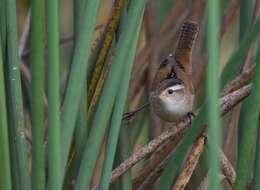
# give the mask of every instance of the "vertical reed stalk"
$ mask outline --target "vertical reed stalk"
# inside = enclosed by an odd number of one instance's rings
[[[251,95],[244,101],[242,105],[242,109],[244,109],[244,112],[240,119],[240,123],[239,127],[241,127],[243,133],[239,136],[241,137],[240,146],[238,154],[237,179],[236,177],[235,189],[238,190],[246,189],[248,180],[250,179],[250,172],[252,167],[253,157],[255,151],[255,147],[257,136],[258,124],[258,120],[260,108],[260,98],[259,100],[260,92],[260,45],[258,45],[258,48],[256,62],[256,72],[253,78],[253,87]],[[257,172],[255,174],[255,179],[258,179]],[[256,149],[257,153],[258,155],[258,149]]]
[[[2,60],[5,60],[6,44],[6,8],[5,10],[6,6],[6,0],[0,0],[0,31],[1,41],[0,41],[2,44],[1,43],[2,49]]]
[[[7,97],[8,115],[9,135],[11,158],[12,180],[13,184],[14,184],[13,188],[16,189],[26,190],[30,189],[30,181],[28,169],[28,162],[27,148],[26,144],[24,123],[23,106],[20,71],[18,55],[17,29],[16,12],[16,0],[9,0],[4,2],[7,4],[5,8],[6,12],[6,21],[7,53],[7,60],[8,60],[6,69]]]
[[[43,79],[43,47],[42,40],[43,42],[42,29],[42,0],[32,0],[32,5],[31,38],[31,54],[32,76],[32,190],[45,190],[45,169],[44,160],[45,156],[44,151],[44,111],[43,92],[44,88]]]
[[[62,161],[61,165],[62,173],[62,178],[65,171],[66,164],[68,159],[69,151],[73,135],[79,106],[84,86],[85,86],[86,79],[89,54],[90,46],[92,38],[94,31],[99,4],[99,0],[92,0],[82,3],[82,10],[79,14],[79,23],[81,23],[81,27],[78,29],[75,41],[74,51],[72,60],[71,69],[65,96],[64,103],[64,111],[62,115],[61,122],[62,125],[61,140],[63,147],[61,155]]]
[[[134,42],[129,52],[128,58],[127,58],[125,63],[125,67],[123,71],[122,80],[120,85],[120,89],[121,89],[117,94],[114,108],[112,118],[111,128],[109,132],[108,142],[106,148],[105,157],[102,175],[100,184],[100,188],[106,190],[108,189],[109,185],[110,177],[115,156],[119,133],[124,109],[127,97],[128,91],[129,82],[131,74],[132,65],[134,60],[137,44],[139,33],[137,32],[134,38]],[[139,31],[140,30],[141,20],[140,21],[137,31]],[[125,24],[127,23],[122,23]]]
[[[91,129],[87,143],[84,150],[83,157],[81,164],[77,181],[75,186],[77,190],[81,190],[89,188],[89,187],[94,170],[96,161],[98,156],[99,150],[105,131],[116,95],[116,90],[118,87],[120,79],[121,79],[125,61],[128,57],[129,53],[129,49],[133,48],[134,42],[134,37],[140,32],[137,29],[142,18],[144,9],[145,1],[143,0],[135,0],[130,2],[129,9],[129,16],[128,23],[123,29],[119,39],[113,60],[108,77],[103,90],[99,101],[97,107],[95,115],[93,116],[93,120],[92,125],[96,127],[91,128]]]
[[[12,188],[11,181],[10,158],[9,146],[8,135],[7,117],[6,106],[5,85],[4,80],[3,64],[2,57],[2,50],[1,46],[2,44],[0,43],[0,181],[1,181],[0,185],[0,189],[9,190],[13,189]],[[1,43],[1,35],[0,37],[0,41]]]
[[[260,187],[260,129],[259,131],[260,127],[260,117],[258,117],[258,136],[256,150],[255,166],[254,175],[253,184],[252,189],[254,190],[258,190]]]
[[[220,40],[219,33],[219,1],[209,0],[207,7],[208,18],[207,29],[207,39],[208,55],[207,78],[207,82],[206,86],[207,88],[206,92],[207,92],[208,103],[207,110],[208,108],[209,130],[209,136],[214,146],[210,146],[209,152],[210,180],[210,190],[216,190],[220,189],[219,172],[220,172],[219,165],[218,146],[220,143],[220,119],[218,98],[219,94],[219,38]]]
[[[48,73],[48,100],[49,104],[48,108],[48,175],[49,181],[48,185],[50,190],[60,190],[62,186],[61,175],[61,154],[60,152],[61,148],[60,143],[61,145],[60,131],[61,133],[60,126],[60,119],[59,114],[60,116],[59,108],[60,110],[59,78],[59,63],[60,65],[59,58],[59,0],[47,0],[46,5],[47,13],[46,17],[47,27],[47,51]]]

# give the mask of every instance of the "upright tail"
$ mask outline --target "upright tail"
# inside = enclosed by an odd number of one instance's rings
[[[199,28],[197,23],[190,21],[185,21],[183,25],[182,26],[179,37],[177,46],[175,52],[175,56],[177,61],[184,67],[185,71],[185,72],[190,73],[192,68],[191,57],[194,44],[196,38],[198,33]]]

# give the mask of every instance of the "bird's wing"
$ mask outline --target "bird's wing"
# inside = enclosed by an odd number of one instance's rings
[[[192,66],[191,59],[192,51],[197,34],[199,29],[198,28],[198,24],[194,22],[190,21],[186,21],[182,26],[179,37],[177,46],[175,51],[175,55],[176,59],[184,68],[185,72],[189,73],[190,74],[192,70]]]

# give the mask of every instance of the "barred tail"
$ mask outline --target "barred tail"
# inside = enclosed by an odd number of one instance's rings
[[[198,24],[194,22],[190,21],[186,21],[182,26],[180,33],[179,40],[178,38],[178,43],[176,48],[175,53],[176,58],[179,62],[184,67],[186,72],[191,72],[191,59],[192,51],[197,34],[199,29],[198,28]]]

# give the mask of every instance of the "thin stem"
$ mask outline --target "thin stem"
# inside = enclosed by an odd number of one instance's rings
[[[61,148],[60,143],[61,143],[60,138],[60,121],[59,114],[60,116],[59,109],[60,105],[59,104],[59,5],[58,0],[47,0],[47,43],[47,48],[48,70],[48,99],[49,103],[48,116],[48,164],[49,190],[57,190],[61,189],[62,185],[61,178],[61,156],[60,152]]]
[[[1,181],[0,185],[0,189],[11,190],[12,188],[11,181],[10,160],[9,144],[8,137],[7,119],[6,104],[5,90],[4,77],[3,66],[1,42],[0,45],[0,181]],[[0,37],[0,43],[1,41],[1,35]]]
[[[11,152],[11,160],[12,178],[14,186],[14,189],[18,188],[24,190],[30,189],[30,181],[28,167],[27,148],[26,144],[24,123],[23,106],[23,102],[21,84],[21,79],[19,66],[18,53],[17,31],[16,10],[16,2],[17,1],[13,0],[6,1],[6,21],[7,51],[7,55],[8,59],[7,66],[8,69],[6,73],[7,83],[8,120],[9,130],[9,137]]]
[[[209,154],[210,158],[209,164],[210,168],[210,189],[215,190],[220,189],[219,174],[219,156],[217,148],[220,142],[220,126],[218,98],[219,94],[219,1],[209,0],[207,9],[208,13],[208,29],[207,34],[208,56],[207,81],[207,96],[209,101],[207,109],[208,109],[209,127],[209,136],[211,140],[213,145],[218,145],[216,146],[210,146]]]
[[[91,39],[95,28],[96,18],[98,10],[99,4],[99,0],[86,1],[86,2],[82,4],[82,13],[80,10],[80,19],[81,26],[77,32],[75,47],[71,66],[71,70],[66,91],[64,102],[64,111],[61,118],[62,126],[61,140],[63,147],[61,155],[62,161],[61,165],[62,169],[62,178],[65,172],[65,168],[68,158],[70,146],[72,139],[79,106],[81,99],[82,91],[85,84],[86,79],[89,54]]]
[[[44,113],[43,90],[43,56],[42,58],[43,53],[42,34],[42,5],[40,0],[32,0],[32,13],[31,44],[31,53],[32,75],[32,190],[43,190],[45,187],[45,181],[44,150]]]

